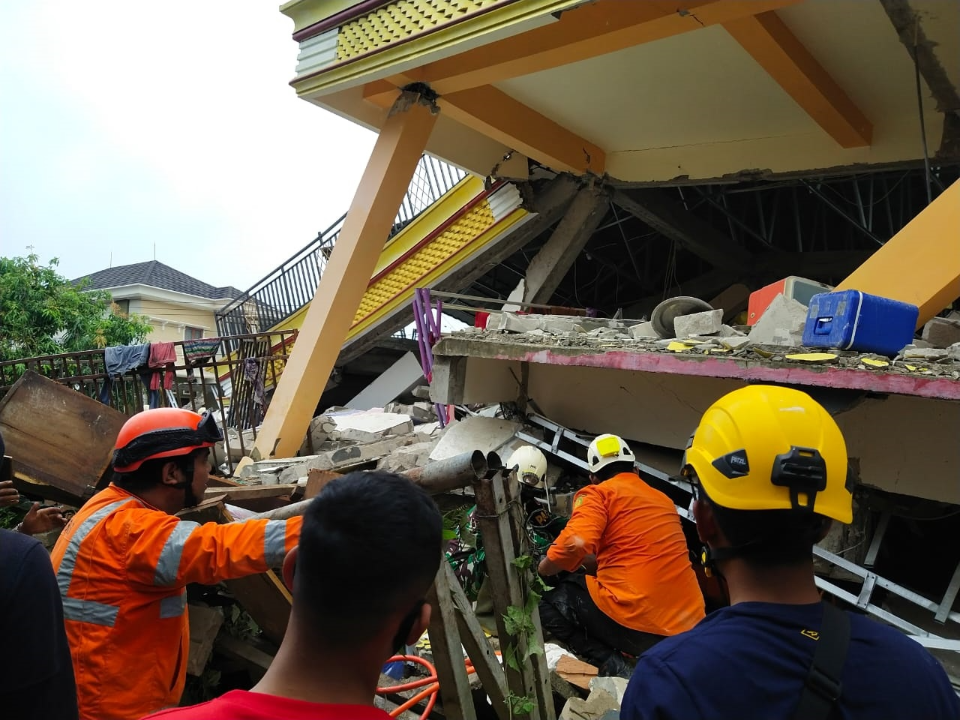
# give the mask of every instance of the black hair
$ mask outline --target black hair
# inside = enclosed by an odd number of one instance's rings
[[[188,478],[191,474],[197,457],[209,454],[209,448],[198,448],[186,455],[146,460],[135,470],[122,473],[114,471],[113,482],[127,491],[134,493],[145,491],[162,482],[162,474],[164,466],[170,462],[175,462]]]
[[[619,474],[626,473],[631,473],[635,472],[635,467],[633,461],[617,461],[595,471],[592,474],[599,478],[601,482],[605,481]]]
[[[738,557],[750,564],[759,567],[768,567],[797,565],[811,560],[813,546],[823,537],[831,522],[829,518],[804,509],[750,510],[732,509],[717,505],[700,486],[700,497],[710,505],[719,528]]]
[[[382,632],[386,618],[403,610],[408,621],[414,609],[419,609],[440,565],[442,550],[442,517],[431,497],[408,479],[388,471],[352,472],[328,483],[305,511],[300,537],[293,593],[295,614],[306,622],[306,632],[327,646],[339,648],[362,642]]]

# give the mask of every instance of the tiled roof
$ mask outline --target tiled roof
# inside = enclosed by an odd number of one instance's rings
[[[190,276],[158,261],[150,261],[106,269],[75,279],[74,284],[88,279],[87,289],[101,289],[140,284],[210,299],[235,298],[243,293],[233,286],[215,287]]]

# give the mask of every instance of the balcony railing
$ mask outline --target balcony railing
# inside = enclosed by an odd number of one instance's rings
[[[264,332],[276,326],[308,304],[314,295],[346,216],[343,215],[325,231],[245,292],[216,313],[218,333],[222,337],[250,333]],[[466,175],[462,171],[437,159],[424,155],[420,160],[401,205],[392,230],[385,242],[454,187]]]

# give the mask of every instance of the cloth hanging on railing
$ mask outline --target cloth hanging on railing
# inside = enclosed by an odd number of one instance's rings
[[[188,367],[201,365],[213,359],[220,347],[221,339],[218,337],[183,341],[182,345],[185,363]]]
[[[130,371],[135,370],[147,364],[150,350],[150,344],[127,346],[113,346],[105,348],[104,353],[105,370],[107,375],[100,390],[98,398],[103,404],[110,404],[112,389],[114,378]]]
[[[245,358],[243,362],[244,376],[247,381],[251,383],[253,390],[253,398],[255,404],[262,407],[266,405],[266,401],[264,385],[265,377],[264,367],[257,358]]]
[[[174,381],[176,356],[174,342],[159,342],[150,344],[150,352],[148,366],[154,370],[150,382],[150,390],[159,390],[161,386],[161,375],[163,375],[162,382],[163,389],[172,389]]]

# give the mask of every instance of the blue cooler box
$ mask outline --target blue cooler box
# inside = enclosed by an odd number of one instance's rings
[[[803,345],[807,347],[822,347],[875,353],[890,356],[896,356],[904,346],[912,343],[919,314],[918,306],[852,290],[846,290],[814,295],[811,299],[803,335]]]

